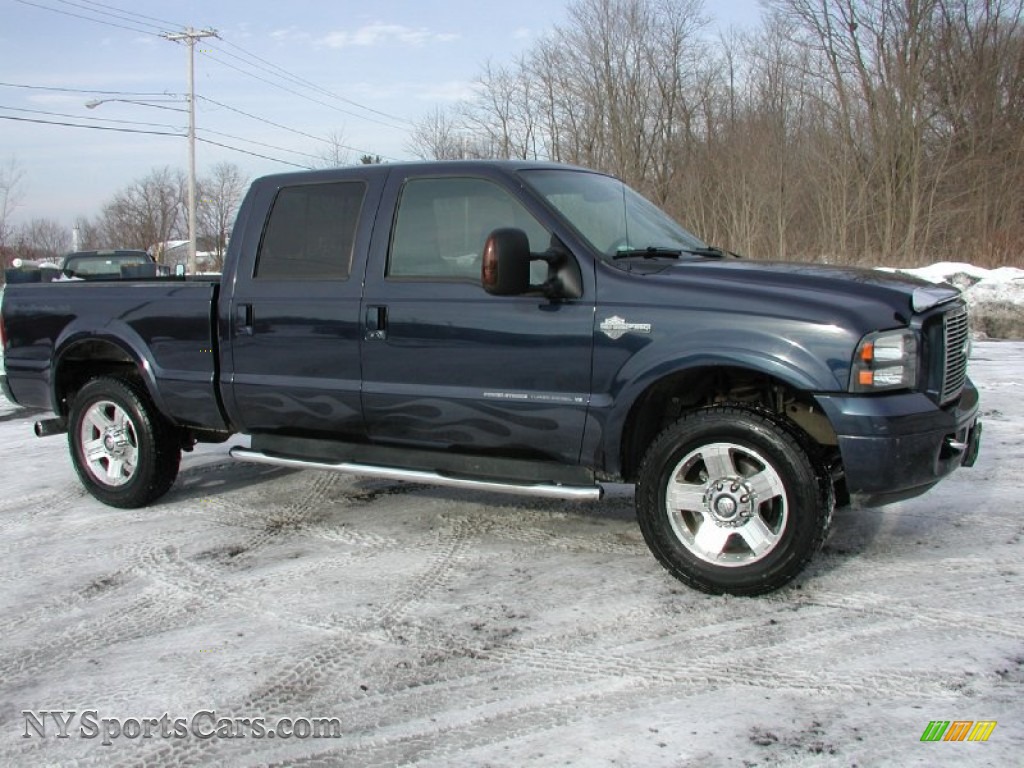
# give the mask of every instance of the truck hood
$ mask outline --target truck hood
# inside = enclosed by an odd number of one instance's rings
[[[623,267],[636,274],[655,274],[666,281],[691,285],[700,284],[725,292],[768,293],[782,300],[789,295],[798,300],[812,298],[849,308],[860,303],[881,303],[908,321],[911,314],[923,312],[935,306],[958,298],[961,292],[951,285],[930,283],[912,276],[863,268],[778,261],[722,261],[702,259],[698,261],[665,262],[660,260],[641,262],[637,260]]]

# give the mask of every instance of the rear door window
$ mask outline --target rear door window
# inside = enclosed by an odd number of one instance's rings
[[[276,196],[259,251],[254,278],[259,279],[290,280],[346,280],[350,275],[355,237],[367,185],[360,181],[303,185],[282,188]]]

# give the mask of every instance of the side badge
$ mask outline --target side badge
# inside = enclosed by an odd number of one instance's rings
[[[606,319],[600,324],[599,329],[612,340],[616,340],[620,338],[628,332],[637,332],[647,334],[651,333],[652,327],[650,323],[633,323],[627,322],[623,317],[615,316]]]

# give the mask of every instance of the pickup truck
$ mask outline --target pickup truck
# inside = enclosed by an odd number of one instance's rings
[[[61,261],[60,270],[61,276],[66,279],[82,279],[86,280],[109,279],[118,279],[136,277],[149,277],[158,274],[158,264],[148,252],[140,250],[95,250],[93,251],[78,251],[67,254]]]
[[[148,252],[140,250],[120,250],[107,250],[77,251],[66,254],[57,265],[46,262],[25,261],[15,258],[12,268],[5,268],[5,283],[46,282],[57,280],[109,280],[157,276],[163,269]]]
[[[621,181],[604,174],[565,165],[498,161],[383,165],[275,175],[255,180],[241,204],[220,280],[173,276],[148,280],[11,285],[2,299],[3,391],[17,403],[51,409],[56,416],[36,423],[37,435],[67,433],[72,462],[88,491],[108,505],[137,508],[157,500],[174,484],[182,450],[240,433],[250,436],[249,446],[230,449],[236,459],[564,499],[598,499],[606,483],[634,483],[638,524],[653,554],[675,577],[702,591],[749,595],[775,590],[799,574],[823,542],[836,503],[882,504],[922,494],[955,468],[974,464],[979,445],[978,394],[967,375],[970,339],[966,305],[956,289],[863,269],[739,259],[705,244]]]

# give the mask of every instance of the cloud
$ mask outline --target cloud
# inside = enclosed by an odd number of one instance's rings
[[[469,99],[476,95],[475,83],[467,81],[449,81],[446,82],[417,86],[414,92],[414,96],[418,101],[441,102],[456,102]]]
[[[410,101],[438,103],[452,103],[472,98],[476,93],[477,84],[471,81],[455,80],[433,82],[390,81],[386,83],[354,82],[346,84],[346,93],[364,103],[393,101],[398,100],[406,103]]]
[[[353,31],[341,30],[332,32],[319,40],[320,44],[333,48],[354,47],[366,47],[391,44],[407,46],[419,46],[429,43],[446,43],[459,39],[459,34],[436,32],[423,27],[413,28],[401,25],[381,23],[377,22],[363,26]]]
[[[270,33],[270,37],[277,42],[286,42],[297,41],[302,42],[310,40],[310,35],[293,26],[293,27],[278,29]]]

